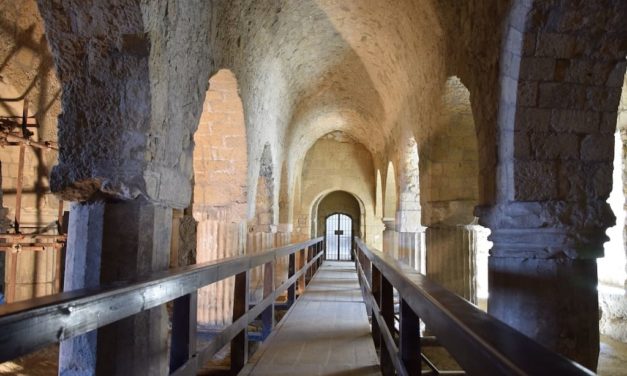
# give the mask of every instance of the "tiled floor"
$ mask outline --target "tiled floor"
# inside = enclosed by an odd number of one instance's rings
[[[325,262],[308,287],[303,295],[239,375],[261,375],[284,376],[329,375],[339,376],[358,375],[380,375],[377,357],[372,339],[365,307],[361,295],[354,266],[351,262]]]

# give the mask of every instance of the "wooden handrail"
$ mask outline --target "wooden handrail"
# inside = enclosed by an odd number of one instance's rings
[[[397,290],[403,303],[420,318],[467,373],[473,375],[594,375],[594,373],[575,362],[546,348],[502,322],[485,313],[467,301],[430,280],[407,265],[389,255],[368,247],[361,239],[356,238],[356,262],[363,293],[368,295],[373,291],[381,293],[382,288],[375,289],[372,285],[372,276],[380,273],[381,287],[387,282]],[[402,345],[397,348],[390,332],[385,330],[372,331],[383,338],[381,352],[387,351],[398,374],[408,374],[407,359],[404,359]],[[376,303],[376,297],[368,296],[365,301],[373,310],[373,322],[377,322],[379,328],[385,326],[380,309]],[[401,338],[403,325],[403,317],[401,313]],[[419,333],[405,333],[410,336],[418,336]],[[384,363],[382,367],[385,375]]]
[[[290,256],[290,262],[296,252],[315,246],[319,249],[316,256],[308,258],[308,263],[259,304],[261,310],[273,303],[272,298],[289,287],[304,273],[321,260],[323,237],[313,239],[250,255],[228,258],[156,273],[142,280],[131,282],[119,282],[112,286],[80,290],[47,296],[0,306],[0,362],[8,360],[27,354],[43,347],[90,331],[195,292],[200,288],[232,276],[247,272],[253,268],[269,263],[274,263],[278,258]],[[245,320],[253,320],[254,308]],[[233,325],[242,326],[237,320]]]

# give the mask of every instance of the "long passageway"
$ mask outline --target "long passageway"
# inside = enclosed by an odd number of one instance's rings
[[[244,369],[239,375],[300,375],[380,375],[377,357],[371,335],[366,311],[359,287],[354,264],[349,262],[332,262],[326,261],[312,280],[305,292],[292,308]]]

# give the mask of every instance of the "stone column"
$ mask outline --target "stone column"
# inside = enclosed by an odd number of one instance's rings
[[[203,216],[199,213],[194,214],[199,219],[198,232],[197,259],[198,263],[202,263],[215,260],[242,255],[244,251],[243,247],[246,240],[241,237],[245,236],[245,228],[242,224],[233,222],[215,215]],[[234,276],[199,289],[198,298],[198,325],[202,330],[211,331],[220,330],[231,323],[232,319]]]
[[[448,226],[431,226],[426,229],[426,272],[427,276],[470,302],[476,303],[477,298],[476,294],[475,263],[475,239],[473,231],[466,225]]]
[[[481,224],[489,226],[492,232],[490,239],[494,243],[489,258],[489,290],[488,313],[496,317],[542,344],[578,362],[592,370],[596,369],[599,351],[599,319],[596,258],[603,255],[603,243],[607,240],[605,230],[614,220],[609,205],[603,202],[591,202],[587,205],[557,201],[540,202],[512,202],[487,208],[477,208]]]
[[[417,194],[407,193],[405,192],[401,194],[400,208],[397,212],[398,250],[398,258],[419,272],[421,269],[422,252],[424,252],[421,246],[423,240],[425,228],[421,224],[421,210],[419,201],[417,201]]]
[[[384,217],[383,222],[385,227],[383,233],[383,247],[382,251],[385,253],[388,253],[395,257],[398,257],[398,233],[396,229],[396,221],[393,219],[385,219]]]
[[[97,287],[100,283],[100,274],[104,212],[104,202],[75,204],[71,208],[69,219],[65,262],[64,291],[68,292],[74,290]],[[90,332],[61,342],[59,352],[59,376],[76,376],[96,373],[96,357],[97,331]]]
[[[398,247],[399,259],[403,262],[409,265],[417,271],[421,271],[422,267],[422,253],[425,251],[422,247],[422,239],[424,236],[424,232],[400,232],[398,235]]]
[[[103,228],[101,279],[102,284],[141,278],[157,271],[167,270],[169,262],[169,251],[172,221],[172,208],[152,203],[141,197],[128,201],[110,202],[105,205]],[[103,375],[167,375],[169,354],[168,349],[168,316],[165,305],[135,315],[98,329],[97,360],[97,373]]]

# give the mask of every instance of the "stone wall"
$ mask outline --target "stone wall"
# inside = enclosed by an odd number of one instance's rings
[[[320,139],[308,152],[303,167],[301,193],[301,201],[295,205],[296,221],[294,232],[310,234],[310,221],[316,213],[311,212],[315,201],[326,194],[335,191],[343,191],[351,193],[363,202],[365,211],[362,215],[365,220],[362,224],[363,231],[367,242],[373,242],[376,236],[381,234],[382,228],[380,221],[374,217],[374,184],[375,174],[370,152],[353,139],[341,133],[334,133]]]

